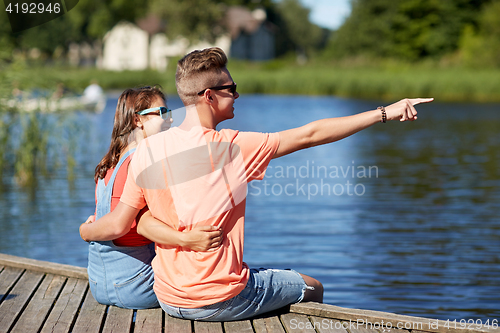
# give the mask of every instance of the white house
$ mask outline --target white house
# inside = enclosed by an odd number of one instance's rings
[[[266,60],[274,58],[275,53],[274,46],[274,28],[266,19],[266,14],[264,10],[258,9],[252,12],[243,7],[234,6],[229,8],[226,13],[226,25],[229,32],[218,37],[214,44],[203,40],[191,44],[185,37],[179,37],[173,40],[169,40],[164,33],[156,33],[162,30],[160,18],[152,16],[138,22],[139,26],[128,22],[121,21],[104,36],[104,47],[101,68],[109,70],[142,70],[150,68],[165,72],[170,57],[180,57],[194,50],[216,46],[221,48],[229,56],[242,59],[259,60]]]
[[[194,50],[217,46],[229,54],[231,45],[231,40],[229,36],[225,35],[219,37],[214,44],[203,41],[191,44],[186,38],[180,37],[174,40],[169,40],[164,33],[160,33],[154,34],[150,39],[148,33],[132,23],[126,22],[120,22],[104,36],[104,45],[102,65],[102,69],[122,71],[123,70],[143,70],[147,68],[152,68],[162,71],[166,70],[169,57],[177,57],[182,56]]]
[[[143,70],[149,67],[148,55],[149,53],[149,37],[148,33],[131,23],[123,21],[119,23],[108,32],[104,38],[104,44],[102,64],[103,69],[120,71],[125,70]]]

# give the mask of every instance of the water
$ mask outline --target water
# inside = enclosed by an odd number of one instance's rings
[[[332,144],[298,152],[272,161],[264,181],[252,183],[248,191],[245,249],[245,261],[252,267],[291,268],[318,279],[325,285],[325,302],[345,307],[385,311],[447,320],[474,319],[500,319],[500,222],[498,216],[500,201],[499,165],[500,121],[499,105],[434,104],[419,107],[419,120],[415,122],[378,124],[349,138]],[[94,209],[93,170],[108,147],[116,101],[115,95],[102,115],[75,114],[72,120],[80,129],[74,131],[77,166],[74,181],[68,182],[64,167],[50,177],[39,178],[38,186],[31,190],[20,189],[9,174],[4,175],[4,190],[0,195],[0,252],[37,259],[86,267],[87,245],[79,238],[78,227]],[[378,106],[379,101],[362,101],[329,97],[303,97],[250,95],[240,97],[236,103],[236,117],[222,125],[242,130],[273,132],[300,126],[317,119],[349,115]],[[168,102],[170,108],[181,107],[180,101],[173,97]]]

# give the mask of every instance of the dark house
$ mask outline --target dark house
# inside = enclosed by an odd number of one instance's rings
[[[236,6],[229,8],[226,14],[226,23],[232,40],[230,52],[230,56],[233,58],[259,61],[273,59],[275,56],[275,39],[274,28],[272,24],[266,20],[266,14],[264,10],[260,9],[254,10],[253,12],[244,7]]]

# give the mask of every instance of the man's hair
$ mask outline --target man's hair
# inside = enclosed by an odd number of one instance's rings
[[[188,54],[178,61],[176,75],[176,87],[179,96],[185,105],[195,104],[198,99],[197,93],[207,88],[217,86],[221,84],[221,79],[220,75],[222,70],[226,69],[227,61],[227,57],[221,48],[216,47],[200,50],[196,50]]]

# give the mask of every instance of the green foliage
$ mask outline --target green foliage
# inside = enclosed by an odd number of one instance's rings
[[[427,57],[440,57],[454,51],[458,48],[460,34],[465,24],[475,24],[479,10],[482,4],[487,3],[489,0],[377,0],[352,0],[352,13],[343,25],[334,35],[328,48],[327,55],[337,57],[358,56],[363,55],[373,57],[390,57],[413,61]]]
[[[200,38],[212,41],[223,31],[222,20],[224,16],[224,4],[220,2],[216,3],[210,0],[151,0],[149,11],[159,16],[166,21],[166,31],[168,36],[172,38],[183,36],[191,40]]]
[[[70,42],[92,41],[96,39],[102,39],[106,33],[121,20],[126,20],[134,23],[137,19],[145,16],[147,11],[149,0],[88,0],[81,1],[70,11],[66,14],[56,19],[36,27],[14,34],[11,31],[10,24],[4,9],[0,15],[0,45],[2,45],[0,52],[0,57],[12,59],[12,48],[18,48],[25,51],[33,48],[37,48],[44,53],[46,57],[51,56],[56,48],[67,48]]]
[[[495,0],[489,4],[485,5],[480,14],[477,28],[471,25],[467,25],[464,29],[460,41],[460,52],[462,63],[467,66],[473,67],[500,66],[500,0]]]
[[[301,3],[297,0],[283,0],[277,4],[277,11],[278,15],[276,24],[277,23],[285,36],[289,40],[293,50],[297,51],[301,54],[311,54],[320,44],[322,40],[322,29],[309,21],[310,9],[303,7]]]
[[[75,28],[79,30],[81,35],[94,39],[102,39],[106,33],[115,25],[122,20],[133,22],[140,18],[144,17],[146,13],[149,0],[87,0],[85,1],[80,1],[76,7],[67,14],[66,14],[73,23]]]
[[[76,32],[72,23],[65,15],[64,15],[56,19],[48,22],[39,26],[34,27],[23,32],[18,36],[17,41],[18,46],[22,49],[28,50],[32,48],[36,48],[46,55],[51,55],[58,46],[62,46],[63,47],[69,44],[76,36]]]

